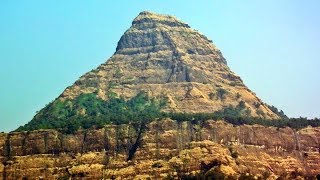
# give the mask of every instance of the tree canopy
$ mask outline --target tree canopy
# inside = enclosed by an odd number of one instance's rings
[[[223,120],[234,125],[238,125],[249,124],[247,125],[257,124],[265,126],[284,127],[290,127],[296,129],[302,128],[308,126],[320,126],[320,119],[294,118],[288,118],[284,113],[273,106],[270,106],[271,110],[277,113],[282,119],[272,120],[261,118],[251,117],[245,108],[244,102],[240,102],[236,107],[230,106],[219,111],[211,113],[190,113],[168,112],[162,112],[161,109],[166,105],[165,101],[149,97],[146,93],[141,92],[128,101],[121,97],[113,96],[106,101],[100,98],[94,93],[82,94],[72,100],[67,100],[63,101],[59,100],[55,100],[38,113],[30,122],[23,126],[21,126],[15,131],[27,131],[39,129],[57,129],[67,133],[73,133],[79,129],[97,128],[101,128],[107,124],[129,124],[127,123],[145,124],[155,119],[168,118],[179,121],[192,121],[196,123],[207,120]]]

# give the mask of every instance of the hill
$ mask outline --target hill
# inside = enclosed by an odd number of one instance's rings
[[[71,86],[65,89],[63,93],[39,112],[30,122],[17,130],[28,130],[66,127],[67,124],[78,122],[87,125],[92,124],[125,123],[134,120],[143,112],[154,112],[149,117],[157,117],[159,112],[172,113],[212,113],[229,108],[238,108],[238,115],[268,119],[278,119],[282,115],[260,100],[243,82],[240,77],[230,70],[225,59],[219,49],[208,38],[192,28],[187,24],[172,16],[155,14],[150,12],[141,12],[133,21],[131,26],[119,40],[116,51],[112,57],[95,69],[83,75]],[[152,107],[152,111],[146,110]]]
[[[221,53],[210,40],[175,17],[147,12],[142,12],[134,20],[131,26],[120,39],[115,54],[102,65],[84,75],[52,102],[45,107],[27,124],[16,130],[21,132],[0,133],[0,179],[211,179],[315,179],[320,177],[320,136],[319,119],[310,120],[303,118],[290,119],[281,111],[264,103],[244,85],[240,77],[231,71]]]

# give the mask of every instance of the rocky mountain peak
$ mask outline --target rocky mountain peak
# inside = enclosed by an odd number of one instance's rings
[[[176,54],[180,54],[182,55],[187,53],[190,54],[215,54],[220,52],[212,43],[207,37],[201,34],[197,31],[189,27],[189,25],[183,22],[172,16],[166,15],[161,15],[145,11],[139,14],[134,20],[131,27],[127,30],[118,43],[116,54],[130,54],[156,52],[164,50],[170,50]],[[221,55],[221,62],[227,63]]]
[[[155,26],[159,25],[163,25],[171,27],[184,27],[189,28],[189,25],[179,20],[173,16],[167,15],[163,15],[154,13],[147,11],[143,11],[136,17],[132,23],[133,26],[137,26],[148,25]]]
[[[241,115],[275,119],[280,117],[274,112],[253,93],[227,65],[226,61],[219,49],[205,36],[190,27],[185,23],[172,16],[157,14],[145,11],[140,13],[134,20],[131,26],[120,39],[115,53],[112,57],[95,69],[83,75],[71,86],[67,88],[57,99],[41,110],[29,124],[45,121],[54,124],[55,119],[62,119],[67,121],[72,117],[77,120],[83,117],[93,116],[92,119],[103,116],[108,111],[106,103],[113,99],[122,99],[129,101],[143,91],[150,97],[159,101],[164,102],[165,106],[161,107],[162,112],[211,113],[233,108]]]
[[[103,64],[82,76],[56,99],[44,108],[27,124],[17,130],[22,132],[0,133],[0,179],[218,179],[316,179],[320,172],[320,127],[308,127],[298,130],[308,124],[313,126],[319,124],[315,121],[306,122],[305,118],[292,122],[285,120],[269,122],[265,119],[276,119],[285,115],[275,108],[264,103],[248,88],[237,75],[230,70],[220,51],[207,38],[172,16],[160,15],[145,11],[138,15],[119,41],[116,53]],[[267,121],[253,118],[249,116],[263,118]]]

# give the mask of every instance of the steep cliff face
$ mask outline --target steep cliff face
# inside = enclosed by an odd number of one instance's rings
[[[84,105],[76,99],[81,95],[92,93],[98,98],[107,102],[110,98],[121,97],[127,100],[133,98],[140,92],[145,92],[151,97],[166,102],[166,106],[162,107],[161,111],[170,112],[176,112],[197,113],[202,112],[211,113],[231,106],[235,107],[241,104],[243,107],[242,113],[246,115],[271,119],[280,118],[275,113],[252,92],[245,86],[240,77],[230,70],[225,59],[215,45],[206,37],[190,27],[185,23],[172,16],[155,14],[148,12],[141,12],[134,20],[131,27],[125,32],[118,43],[116,51],[112,57],[95,69],[85,74],[71,86],[66,89],[57,99],[39,112],[32,121],[45,121],[54,124],[54,121],[62,117],[69,117],[74,114],[82,116],[87,116],[89,107]],[[102,111],[96,114],[103,114]]]
[[[315,176],[320,173],[320,157],[319,150],[320,128],[306,128],[298,131],[288,128],[277,128],[252,125],[234,126],[221,121],[187,122],[179,122],[168,119],[150,123],[143,129],[130,125],[111,125],[101,129],[81,131],[71,135],[65,135],[53,130],[27,132],[3,134],[0,135],[0,176],[4,179],[18,179],[23,177],[52,179],[57,178],[79,177],[96,178],[148,178],[181,177],[185,175],[206,174],[222,174],[229,178],[236,178],[247,173],[251,175],[264,178],[268,176],[273,179],[280,176],[290,178],[297,176]]]
[[[59,179],[85,177],[91,179],[128,179],[200,177],[208,176],[225,177],[229,179],[257,177],[274,179],[278,177],[295,178],[302,176],[315,176],[320,173],[319,139],[320,135],[320,128],[306,128],[298,131],[288,128],[278,128],[249,125],[236,126],[220,121],[206,121],[192,120],[183,122],[170,120],[155,120],[149,124],[148,114],[141,120],[134,121],[129,118],[140,117],[133,113],[126,117],[126,125],[105,125],[106,123],[119,124],[126,113],[114,113],[130,108],[131,112],[145,112],[147,106],[152,111],[197,113],[202,112],[213,112],[230,107],[239,107],[243,115],[277,119],[278,115],[274,112],[244,85],[240,77],[231,71],[221,53],[210,40],[175,17],[147,12],[142,12],[134,20],[131,26],[120,39],[115,53],[109,60],[94,70],[85,74],[51,103],[39,112],[27,127],[31,129],[57,128],[62,130],[75,128],[74,134],[65,134],[55,130],[42,130],[5,133],[0,134],[0,179],[19,179],[23,178],[38,179]],[[76,131],[77,123],[84,119],[85,130]],[[93,122],[104,122],[101,124],[91,126]],[[118,116],[106,116],[112,112]]]

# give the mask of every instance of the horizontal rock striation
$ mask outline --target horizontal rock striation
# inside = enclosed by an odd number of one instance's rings
[[[141,12],[134,20],[131,27],[126,31],[119,41],[114,55],[103,64],[84,75],[71,86],[66,89],[56,100],[60,100],[73,99],[83,93],[90,93],[97,92],[98,96],[105,100],[110,98],[109,92],[113,92],[119,97],[131,98],[142,91],[146,92],[152,97],[159,99],[163,99],[167,101],[167,106],[162,110],[169,112],[183,112],[192,113],[203,112],[210,113],[231,106],[236,107],[241,101],[245,102],[245,108],[248,115],[273,119],[280,118],[277,114],[271,111],[268,106],[264,103],[252,92],[245,86],[240,77],[230,70],[225,59],[220,51],[208,38],[197,31],[191,28],[185,23],[172,16],[155,14],[150,12]]]
[[[32,179],[40,178],[51,179],[75,177],[100,178],[149,178],[180,177],[184,174],[195,174],[205,171],[204,167],[217,168],[226,176],[237,177],[244,173],[248,173],[258,177],[269,176],[274,178],[282,176],[287,178],[291,177],[296,173],[301,176],[315,176],[320,173],[320,154],[319,150],[320,128],[306,128],[298,131],[288,128],[277,128],[252,125],[235,126],[221,121],[187,122],[179,122],[168,119],[150,123],[143,130],[131,125],[110,125],[98,130],[91,129],[67,135],[54,130],[43,130],[28,132],[0,134],[0,176],[4,179],[20,179],[24,177]],[[210,163],[219,162],[214,167],[210,167]],[[128,162],[128,156],[132,157]]]

